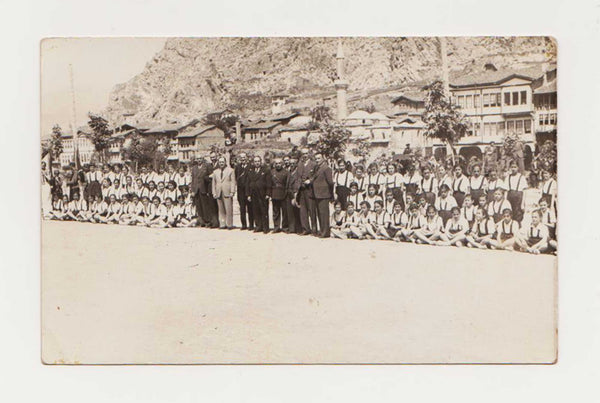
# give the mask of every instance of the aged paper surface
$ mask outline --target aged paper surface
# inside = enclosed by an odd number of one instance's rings
[[[80,60],[92,45],[107,57],[127,58],[127,39],[55,39],[42,42],[42,293],[42,361],[48,364],[250,364],[553,363],[557,360],[556,157],[556,46],[551,38],[480,38],[267,38],[157,39],[138,43],[142,62],[136,74],[116,63],[102,74]],[[102,107],[87,98],[97,75],[114,87]],[[493,221],[487,234],[473,234],[477,203],[486,204],[481,213]],[[444,138],[435,111],[458,130],[466,122],[459,136]],[[256,232],[247,231],[243,206],[253,209]],[[364,217],[347,225],[351,198]],[[446,191],[458,210],[437,201]],[[259,54],[245,52],[257,43],[270,45]],[[108,42],[121,41],[119,54]],[[307,226],[300,213],[308,209]],[[476,63],[466,54],[478,53]],[[104,135],[107,147],[97,146]]]

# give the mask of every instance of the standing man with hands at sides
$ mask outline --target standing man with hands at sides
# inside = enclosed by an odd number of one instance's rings
[[[272,211],[273,217],[274,233],[282,232],[282,229],[287,231],[287,208],[286,203],[287,189],[287,185],[290,175],[287,169],[284,169],[282,159],[278,158],[274,160],[274,168],[271,172],[272,188]]]
[[[217,161],[217,167],[211,175],[212,179],[212,196],[216,199],[218,208],[219,225],[221,229],[233,229],[233,197],[236,192],[236,183],[234,170],[230,167],[228,165],[225,157],[221,156]]]
[[[308,185],[312,185],[312,187],[320,229],[318,236],[321,238],[330,238],[330,219],[329,204],[333,199],[333,188],[334,184],[332,170],[326,162],[322,154],[318,152],[315,156],[315,164],[312,177],[304,182]]]
[[[253,211],[251,202],[248,199],[249,194],[246,194],[246,184],[249,170],[251,169],[250,164],[248,161],[246,153],[240,153],[238,157],[239,161],[235,168],[235,177],[238,189],[238,200],[240,213],[241,227],[242,231],[247,229],[252,230],[254,229]]]
[[[258,232],[262,231],[265,233],[269,233],[269,227],[268,206],[271,193],[271,175],[267,168],[262,163],[260,156],[255,156],[253,162],[253,167],[249,169],[246,185],[246,192],[249,201],[251,202],[253,210],[253,217],[255,221],[255,228],[254,232]]]
[[[301,155],[296,172],[297,182],[299,184],[298,197],[298,202],[300,206],[300,218],[302,230],[301,235],[317,234],[316,211],[315,202],[310,184],[310,180],[315,164],[309,157],[308,153],[308,149],[304,148],[301,151]]]

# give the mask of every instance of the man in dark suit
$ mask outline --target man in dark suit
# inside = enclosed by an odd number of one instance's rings
[[[203,226],[214,228],[218,228],[219,225],[218,220],[218,214],[214,205],[216,202],[212,195],[212,184],[210,180],[210,176],[214,169],[210,162],[203,158],[200,162],[199,171],[199,190],[202,212],[202,220],[198,220],[203,222]]]
[[[307,149],[302,149],[300,161],[297,170],[297,178],[299,182],[298,200],[300,207],[300,217],[302,229],[302,235],[317,234],[317,228],[315,202],[311,187],[310,180],[315,164],[309,157]]]
[[[286,189],[287,194],[286,201],[286,205],[288,221],[288,233],[301,233],[302,231],[300,219],[300,210],[297,201],[297,196],[300,185],[297,174],[297,159],[290,159],[290,172]]]
[[[274,160],[274,168],[271,172],[272,190],[271,194],[272,196],[273,224],[274,222],[274,234],[282,231],[282,221],[287,224],[287,211],[285,202],[287,197],[287,184],[289,177],[289,173],[283,166],[282,159],[278,158]]]
[[[255,222],[255,228],[254,232],[264,231],[264,233],[269,233],[268,205],[271,193],[271,174],[263,164],[260,156],[255,156],[253,162],[253,167],[247,172],[246,191],[248,199],[252,203],[253,215]]]
[[[246,194],[246,189],[247,175],[250,165],[248,162],[246,153],[241,153],[238,158],[238,162],[235,167],[235,176],[238,189],[238,193],[237,196],[239,205],[241,225],[241,229],[244,230],[248,229],[250,230],[254,230],[254,224],[252,206],[250,201],[248,201],[248,194]]]
[[[329,204],[333,199],[333,186],[334,186],[332,169],[329,167],[322,154],[318,153],[315,156],[315,165],[312,176],[310,180],[312,186],[320,229],[319,233],[319,237],[324,238],[330,238],[330,221]]]
[[[218,157],[215,151],[211,151],[209,155],[210,162],[208,164],[208,172],[207,181],[206,185],[209,196],[212,196],[212,172],[218,168],[218,162],[217,164]],[[208,197],[209,209],[208,207],[209,222],[211,223],[211,227],[215,228],[219,227],[218,208],[217,200],[212,197]]]
[[[200,191],[200,183],[204,181],[201,177],[201,172],[198,161],[192,161],[191,175],[190,192],[192,196],[195,205],[198,218],[197,222],[197,226],[206,226],[204,219],[204,214],[202,208],[202,203]]]

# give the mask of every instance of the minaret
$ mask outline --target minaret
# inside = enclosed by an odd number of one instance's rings
[[[344,58],[345,58],[342,46],[341,40],[339,40],[336,58],[337,64],[337,80],[335,80],[335,87],[337,91],[337,118],[339,122],[346,118],[347,114],[347,92],[348,84],[345,80],[344,65]]]

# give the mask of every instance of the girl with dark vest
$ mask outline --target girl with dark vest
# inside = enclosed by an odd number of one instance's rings
[[[485,176],[481,174],[481,167],[479,164],[475,164],[472,168],[472,174],[469,180],[470,195],[475,206],[479,205],[479,197],[486,194],[488,185]]]
[[[508,191],[506,197],[511,205],[513,216],[516,221],[521,222],[523,218],[523,202],[524,204],[523,192],[527,186],[527,179],[520,173],[516,162],[512,161],[510,164],[510,168],[511,172],[506,179]]]
[[[494,235],[496,226],[493,219],[487,215],[487,213],[485,209],[481,207],[477,207],[475,211],[475,220],[470,231],[466,236],[467,246],[475,248],[486,249],[490,245]]]
[[[546,252],[548,249],[548,242],[549,236],[548,229],[541,221],[539,210],[533,210],[531,217],[531,224],[522,238],[518,237],[515,242],[517,248],[523,251],[534,254],[538,254]]]
[[[446,224],[444,231],[440,236],[440,241],[437,242],[437,245],[446,246],[451,246],[451,245],[459,247],[463,246],[466,242],[466,235],[470,228],[468,222],[461,216],[460,207],[453,207],[451,211],[452,217]]]
[[[457,203],[458,207],[462,207],[464,198],[469,192],[469,179],[463,175],[462,167],[458,165],[455,168],[455,175],[452,184],[453,197],[454,197]]]
[[[491,242],[491,244],[494,248],[504,250],[514,250],[515,241],[519,231],[519,223],[513,219],[512,209],[507,208],[502,211],[502,220],[496,224],[496,239]]]
[[[421,195],[423,195],[427,201],[428,205],[434,205],[439,189],[438,188],[438,182],[428,166],[423,169],[423,177],[421,180],[420,188],[421,190]]]

